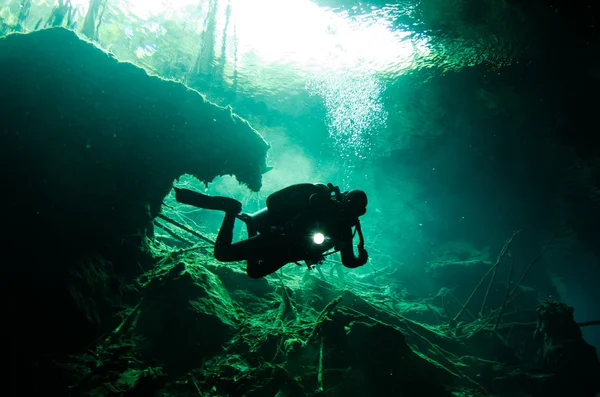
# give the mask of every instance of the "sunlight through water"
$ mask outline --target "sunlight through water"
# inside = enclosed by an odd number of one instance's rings
[[[386,15],[379,13],[349,17],[347,12],[338,12],[318,6],[308,0],[233,0],[233,13],[237,30],[238,50],[241,55],[252,52],[256,53],[264,62],[290,64],[304,71],[330,71],[351,69],[357,72],[366,71],[384,72],[401,67],[410,69],[416,51],[426,51],[424,43],[413,43],[410,39],[410,33],[394,30],[392,14]]]
[[[395,20],[408,10],[392,4],[382,8],[373,7],[366,12],[353,14],[353,10],[341,11],[319,6],[309,0],[218,0],[216,43],[218,47],[223,36],[227,37],[228,46],[235,42],[235,49],[240,68],[244,66],[245,55],[251,54],[265,64],[291,65],[299,74],[326,71],[345,70],[400,74],[415,67],[415,58],[428,55],[427,38],[413,36],[411,32],[402,31],[394,27]],[[204,19],[209,7],[209,1],[191,0],[115,0],[110,2],[110,6],[119,9],[126,15],[141,22],[165,18],[189,26],[195,26],[195,33],[202,33],[205,28]],[[89,5],[90,0],[71,0],[71,4],[77,7],[79,13],[84,15]],[[231,6],[230,24],[226,20],[226,7]],[[226,55],[233,58],[232,50]]]
[[[111,3],[126,14],[140,19],[141,27],[158,33],[157,21],[172,20],[201,37],[207,34],[213,35],[213,48],[224,48],[214,56],[225,61],[221,78],[229,84],[233,84],[233,75],[237,76],[240,86],[251,92],[271,97],[290,95],[304,91],[321,98],[326,109],[329,136],[339,156],[348,162],[368,159],[373,146],[373,135],[385,127],[388,115],[382,102],[381,95],[385,88],[385,80],[402,74],[414,68],[418,60],[429,55],[427,39],[399,29],[396,22],[401,15],[411,11],[405,6],[391,5],[363,9],[357,6],[347,10],[337,10],[319,6],[309,0],[122,0]],[[158,50],[153,42],[138,46],[135,52],[137,57],[151,57]],[[214,15],[214,32],[207,31],[208,16]],[[182,50],[194,53],[198,51],[197,47]],[[72,1],[83,4],[83,0]],[[135,31],[129,28],[132,36]]]
[[[348,73],[329,73],[312,76],[307,82],[306,87],[310,94],[322,96],[327,110],[328,131],[340,156],[344,160],[351,162],[356,159],[361,160],[367,159],[372,148],[372,138],[380,129],[385,128],[388,114],[381,100],[381,95],[385,87],[374,74],[365,73],[360,76]]]

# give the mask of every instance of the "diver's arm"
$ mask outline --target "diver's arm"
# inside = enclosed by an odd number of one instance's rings
[[[364,248],[364,240],[359,222],[356,227],[360,240],[358,247],[359,256],[355,258],[352,241],[353,237],[352,228],[347,228],[343,233],[339,247],[343,265],[348,268],[356,268],[364,265],[368,260],[368,252]]]

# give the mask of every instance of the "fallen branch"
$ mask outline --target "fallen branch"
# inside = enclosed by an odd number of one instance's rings
[[[369,251],[371,252],[375,252],[393,262],[401,266],[403,265],[403,263],[395,259],[390,255],[378,249],[373,247],[372,245],[373,244],[369,245]]]
[[[499,323],[500,320],[505,308],[510,292],[510,288],[514,266],[514,260],[511,256],[511,260],[509,274],[507,282],[507,286],[505,296],[503,302],[502,302],[500,310],[496,318],[496,319],[494,327],[494,331],[496,331],[498,327]]]
[[[206,242],[210,243],[214,245],[215,243],[216,242],[210,239],[182,224],[170,218],[163,214],[158,214],[157,217],[176,226],[185,231]]]
[[[593,320],[595,321],[580,322],[576,324],[581,327],[587,326],[600,325],[600,320]]]
[[[508,328],[516,326],[529,327],[535,327],[539,324],[536,322],[513,322],[511,323],[504,323],[500,325],[499,324],[499,328]]]
[[[441,300],[442,306],[447,317],[451,325],[453,325],[453,319],[449,313],[445,303],[445,296],[446,296],[445,294],[441,296]]]
[[[179,255],[190,252],[202,249],[206,249],[213,248],[212,246],[202,245],[195,245],[195,246],[183,249],[180,249],[173,252],[173,254]]]
[[[118,327],[107,337],[105,341],[107,345],[112,343],[120,334],[131,327],[133,321],[137,314],[142,303],[144,299],[143,296],[138,303],[131,311],[122,321]]]
[[[317,381],[317,387],[316,392],[321,394],[324,390],[323,383],[323,351],[324,339],[322,336],[321,338],[320,350],[319,355],[319,363]]]
[[[169,229],[167,226],[162,224],[156,220],[154,220],[153,223],[154,225],[164,231],[169,235],[175,239],[188,245],[193,245],[193,243]]]
[[[202,397],[203,395],[203,394],[195,379],[192,378],[192,382],[198,395]]]
[[[493,284],[496,278],[498,267],[499,269],[499,263],[498,266],[494,266],[494,269],[489,283],[484,296],[479,314],[479,317],[482,317],[484,313],[486,306],[487,300]]]
[[[462,336],[458,339],[469,339],[471,338],[480,331],[484,329],[492,320],[494,316],[494,312],[491,312],[488,316],[484,318],[480,318],[474,322],[464,327],[465,328],[465,332],[467,331],[467,327],[472,327],[475,329],[470,331],[467,335]],[[475,323],[479,322],[479,324]]]
[[[331,313],[340,302],[342,299],[342,294],[330,302],[321,312],[317,318],[314,324],[313,330],[304,344],[305,345],[309,344],[312,340],[318,333],[320,329],[321,325],[327,316],[327,315]]]
[[[469,304],[483,283],[485,279],[489,276],[491,272],[495,270],[507,252],[512,242],[516,236],[521,231],[515,231],[505,244],[502,249],[495,263],[482,278],[477,285],[466,302],[465,303],[462,308],[452,321],[456,323],[466,309]]]
[[[462,306],[463,305],[459,298],[451,292],[448,292],[447,295],[451,296],[458,304],[458,305]],[[473,314],[469,309],[466,309],[465,312],[470,315],[473,319],[473,320],[477,320],[478,317]]]
[[[541,259],[547,248],[548,248],[555,238],[555,235],[553,235],[543,248],[540,253],[535,259],[528,267],[523,274],[512,290],[509,295],[509,302],[512,301],[514,294],[519,286],[531,269],[535,263],[536,263]]]

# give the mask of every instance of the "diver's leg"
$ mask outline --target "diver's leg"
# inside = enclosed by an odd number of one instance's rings
[[[273,237],[275,238],[265,239],[262,244],[260,260],[252,261],[248,260],[247,265],[247,273],[250,278],[260,278],[273,273],[280,269],[288,263],[296,262],[303,259],[305,255],[297,243],[294,239]]]
[[[214,255],[217,260],[224,262],[229,262],[245,260],[257,260],[264,257],[268,251],[271,244],[267,236],[259,235],[232,244],[235,219],[237,215],[233,213],[226,213],[221,227],[218,234],[214,250]]]
[[[235,213],[227,212],[224,218],[220,229],[217,238],[214,249],[214,255],[217,260],[224,262],[236,261],[246,259],[241,256],[241,252],[232,249],[233,232],[236,215]]]
[[[264,260],[248,260],[246,269],[248,277],[255,279],[261,278],[271,274],[275,272],[284,266],[288,263],[284,260],[271,258]]]
[[[289,262],[284,255],[278,255],[272,251],[278,244],[267,236],[263,235],[259,235],[232,244],[235,214],[226,214],[215,245],[214,255],[217,260],[224,262],[229,262],[247,260],[247,273],[250,278],[257,279],[273,273],[278,270]]]

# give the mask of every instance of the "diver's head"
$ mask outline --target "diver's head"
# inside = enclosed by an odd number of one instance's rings
[[[364,215],[366,212],[366,208],[368,203],[368,199],[366,193],[361,190],[354,190],[344,193],[344,205],[343,203],[344,212],[354,217],[358,217]]]

